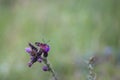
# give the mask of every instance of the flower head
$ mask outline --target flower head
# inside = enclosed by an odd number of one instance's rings
[[[29,47],[25,48],[25,51],[30,54],[30,62],[28,64],[29,67],[33,66],[31,65],[34,64],[36,62],[42,63],[41,62],[43,61],[43,57],[47,57],[48,55],[48,53],[50,49],[49,45],[48,45],[44,43],[40,43],[39,42],[35,43],[36,46],[33,45],[33,44],[29,43]],[[44,67],[45,72],[46,70],[48,69]],[[37,45],[39,47],[36,47]]]
[[[48,63],[48,60],[47,61],[48,53],[50,49],[49,45],[46,44],[46,43],[35,42],[35,45],[34,45],[30,43],[28,45],[29,45],[29,47],[25,48],[25,50],[27,53],[29,53],[29,56],[30,56],[30,61],[28,62],[28,67],[32,67],[32,66],[35,62],[38,62],[40,63],[43,62],[46,65],[42,67],[42,69],[43,71],[50,71],[52,74],[55,80],[57,80],[56,76],[55,76],[55,74],[49,63]],[[36,45],[36,46],[35,46]]]
[[[45,52],[49,52],[50,48],[49,45],[46,44],[45,47],[44,51],[45,49]]]
[[[28,62],[28,67],[31,67],[33,63],[32,62]]]
[[[37,61],[41,63],[43,60],[40,56],[37,60]]]
[[[44,71],[48,71],[50,69],[46,66],[43,66],[42,69]]]
[[[41,44],[40,48],[42,49],[44,53],[48,53],[50,49],[49,45],[45,44]]]
[[[27,53],[31,53],[32,51],[33,50],[29,47],[25,48],[25,50]]]
[[[35,42],[35,45],[39,47],[40,47],[40,48],[44,53],[48,53],[50,49],[49,45],[45,44],[46,43]]]

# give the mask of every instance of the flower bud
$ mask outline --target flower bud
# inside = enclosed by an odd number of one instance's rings
[[[31,53],[32,51],[33,50],[29,47],[25,48],[25,50],[27,53]]]
[[[46,66],[43,66],[42,69],[44,71],[48,71],[50,69]]]
[[[32,62],[28,62],[28,67],[31,67],[33,63]]]
[[[42,58],[41,57],[36,60],[41,63],[42,62]]]

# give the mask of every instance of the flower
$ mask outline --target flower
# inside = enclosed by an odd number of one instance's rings
[[[42,58],[40,57],[36,60],[41,63],[42,62]]]
[[[33,63],[32,62],[28,62],[28,67],[31,67]]]
[[[45,44],[41,44],[40,48],[42,49],[44,53],[48,53],[50,49],[49,45]]]
[[[32,51],[33,50],[29,47],[25,48],[25,50],[27,53],[31,53]]]
[[[40,63],[42,62],[46,65],[42,67],[42,70],[47,72],[47,71],[51,72],[55,80],[57,80],[57,78],[55,74],[53,69],[51,68],[50,63],[49,64],[47,59],[48,53],[50,49],[49,45],[48,45],[45,43],[35,42],[35,45],[34,45],[30,43],[29,44],[28,43],[29,47],[25,48],[25,50],[28,54],[29,52],[30,60],[28,63],[28,67],[32,67],[32,66],[35,62],[39,62]]]
[[[39,43],[39,42],[37,42],[35,43],[36,46],[34,46],[33,44],[30,43],[28,44],[29,45],[29,47],[25,48],[25,51],[30,54],[30,60],[29,62],[28,65],[30,67],[32,66],[32,64],[34,64],[35,62],[38,62],[41,63],[43,61],[43,57],[47,57],[48,56],[48,53],[50,49],[50,47],[49,47],[50,46],[44,43]],[[47,70],[47,67],[45,67],[42,69],[45,71]],[[37,46],[37,47],[36,46]]]
[[[35,42],[35,45],[39,47],[40,47],[40,48],[44,53],[48,53],[50,49],[49,45],[45,44],[46,43]]]
[[[50,48],[49,45],[46,44],[45,47],[44,51],[45,49],[45,52],[49,52]]]
[[[46,66],[43,66],[42,69],[44,71],[48,71],[50,69]]]

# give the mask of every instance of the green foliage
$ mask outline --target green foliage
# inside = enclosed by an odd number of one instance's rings
[[[117,51],[118,49],[119,51],[120,43],[120,4],[119,6],[120,1],[118,0],[50,0],[52,1],[46,0],[0,0],[0,38],[1,36],[0,42],[1,46],[0,47],[0,55],[1,53],[0,60],[0,80],[36,80],[40,79],[43,80],[47,80],[51,77],[49,73],[43,72],[39,66],[42,66],[38,63],[36,63],[33,67],[29,69],[26,64],[27,64],[28,60],[28,56],[25,52],[24,49],[27,45],[28,42],[42,41],[42,39],[49,40],[50,40],[49,45],[50,43],[51,49],[49,56],[49,59],[55,70],[60,80],[83,80],[87,79],[85,78],[88,73],[86,73],[87,71],[87,64],[85,69],[85,66],[81,65],[80,60],[83,59],[82,64],[84,64],[84,60],[86,60],[86,58],[82,58],[84,56],[88,56],[100,51],[106,46],[110,46]],[[117,68],[115,70],[111,71],[106,75],[108,76],[103,79],[103,77],[102,80],[113,80],[111,79],[115,77],[110,74],[113,72],[116,74],[115,72]],[[110,64],[103,66],[106,68]]]

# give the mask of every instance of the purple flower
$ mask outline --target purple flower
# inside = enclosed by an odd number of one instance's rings
[[[44,50],[46,51],[44,52],[49,52],[50,48],[49,45],[46,45]]]
[[[44,71],[48,71],[50,69],[46,66],[43,66],[42,69]]]
[[[37,57],[33,56],[30,56],[30,62],[28,62],[28,66],[31,67],[33,63],[34,64],[37,60]]]
[[[48,53],[50,49],[49,45],[45,44],[41,44],[40,48],[42,49],[44,53]]]
[[[25,48],[25,50],[27,53],[31,53],[32,51],[33,50],[29,47]]]
[[[49,45],[45,44],[46,43],[35,42],[35,43],[36,46],[41,47],[39,48],[43,51],[41,52],[48,53],[50,49]]]
[[[31,56],[31,62],[34,63],[37,61],[37,56]]]
[[[33,63],[32,62],[28,62],[28,67],[31,67]]]
[[[34,46],[33,44],[29,43],[29,47],[25,48],[25,51],[30,54],[30,62],[28,64],[29,67],[31,67],[34,63],[38,61],[40,63],[43,61],[43,57],[47,57],[48,56],[48,53],[50,49],[49,45],[45,44],[45,43],[39,43],[39,42],[37,42],[35,43],[36,46]],[[47,66],[44,66],[43,69],[44,71],[48,71],[49,70]],[[38,46],[36,47],[36,46]]]
[[[42,58],[40,57],[36,60],[41,63],[42,62]]]

